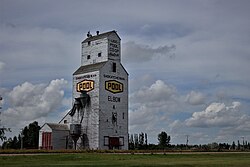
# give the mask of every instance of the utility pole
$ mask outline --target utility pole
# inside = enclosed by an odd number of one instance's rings
[[[186,135],[186,151],[188,149],[188,145],[189,139],[188,140],[189,135]]]

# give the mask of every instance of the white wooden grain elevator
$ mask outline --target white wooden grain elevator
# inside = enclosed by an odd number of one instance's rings
[[[67,148],[82,149],[128,149],[128,74],[127,72],[121,63],[121,40],[116,31],[101,33],[97,31],[95,35],[87,34],[87,38],[81,43],[82,47],[81,54],[81,65],[73,74],[73,101],[72,108],[64,118],[60,122],[60,124],[68,125],[69,133],[65,140]],[[40,131],[40,136],[42,137],[43,127]],[[39,146],[42,148],[42,142],[39,142]]]

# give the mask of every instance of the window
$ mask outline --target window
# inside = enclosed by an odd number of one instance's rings
[[[92,45],[91,44],[91,41],[88,41],[88,46]]]
[[[113,63],[112,67],[112,71],[115,72],[116,72],[116,63]]]
[[[125,119],[125,115],[124,111],[122,115],[123,119]]]
[[[101,57],[102,56],[101,51],[99,54],[98,52],[98,57]]]
[[[90,59],[90,55],[87,55],[87,59]]]

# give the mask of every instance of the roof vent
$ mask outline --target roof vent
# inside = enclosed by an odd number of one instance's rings
[[[90,34],[90,30],[89,32],[88,30],[87,37],[92,37],[91,32]]]
[[[96,35],[99,35],[99,31],[96,31]]]

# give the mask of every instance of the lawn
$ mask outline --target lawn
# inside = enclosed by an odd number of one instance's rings
[[[20,155],[0,156],[0,167],[8,167],[12,166],[19,167],[41,167],[39,166],[47,167],[64,166],[62,167],[97,166],[165,166],[172,167],[170,166],[193,167],[201,166],[204,167],[217,167],[215,166],[235,167],[239,166],[240,167],[244,166],[245,167],[250,166],[250,153],[202,153],[180,154],[182,153],[174,154],[169,153],[165,154],[118,154],[96,153],[66,153],[62,154],[58,153],[49,154],[29,155]]]

